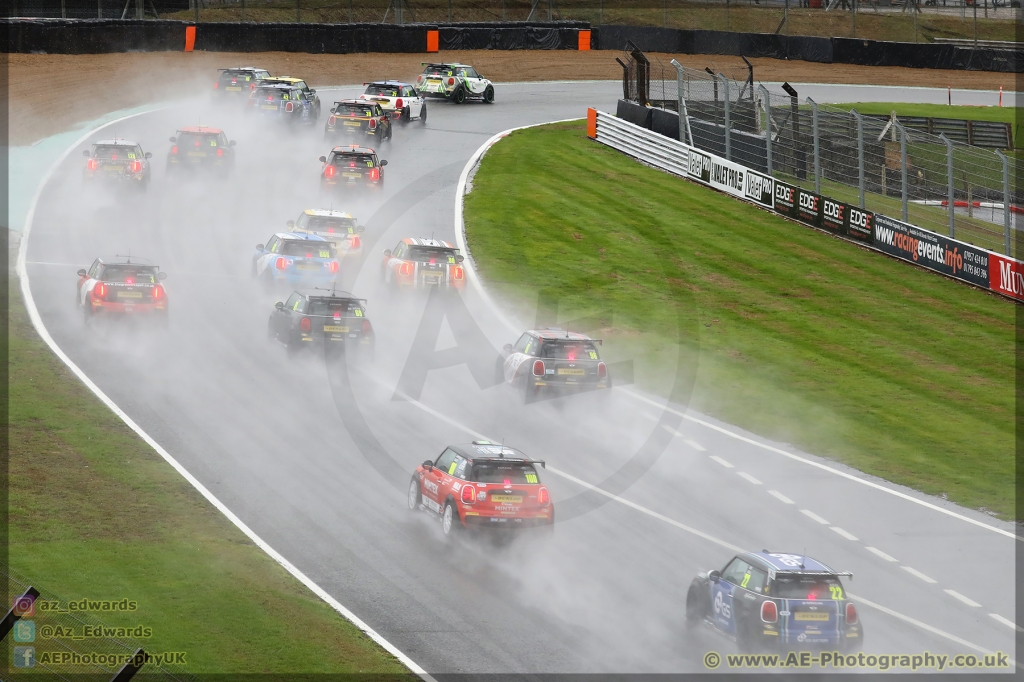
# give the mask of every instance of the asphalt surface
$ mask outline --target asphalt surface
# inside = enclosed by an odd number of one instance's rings
[[[592,395],[525,405],[515,395],[462,365],[429,371],[417,402],[395,394],[427,305],[427,293],[393,294],[379,283],[380,253],[408,235],[453,239],[454,185],[470,156],[491,134],[515,126],[583,116],[588,105],[614,111],[618,83],[501,85],[495,105],[430,103],[427,124],[400,128],[379,154],[390,161],[380,195],[319,200],[317,191],[323,129],[288,131],[245,119],[235,107],[214,107],[202,98],[133,118],[96,135],[133,138],[154,154],[153,182],[145,195],[125,195],[84,186],[81,151],[75,150],[43,188],[26,254],[32,291],[46,326],[60,346],[108,395],[263,539],[425,669],[433,673],[698,672],[706,651],[733,652],[736,646],[709,632],[684,630],[683,605],[690,580],[698,571],[724,567],[736,548],[804,552],[838,569],[855,572],[848,590],[860,599],[868,653],[978,653],[978,649],[1014,653],[1014,630],[988,614],[1014,620],[1014,540],[992,529],[1011,529],[988,516],[887,484],[883,485],[990,526],[978,526],[810,464],[815,461],[868,480],[860,474],[775,443],[806,462],[758,446],[760,438],[706,418],[709,426],[681,419],[619,386],[603,401]],[[289,363],[283,348],[266,341],[266,322],[275,299],[248,276],[253,248],[306,209],[332,203],[355,214],[367,226],[362,263],[345,265],[347,288],[366,299],[379,342],[373,363],[349,368],[311,357]],[[476,435],[500,439],[550,463],[544,475],[560,518],[552,540],[529,537],[505,547],[477,539],[446,544],[436,523],[406,509],[404,491],[416,464]],[[161,264],[171,307],[171,327],[164,333],[140,324],[86,327],[74,304],[75,272],[98,256],[128,252]],[[200,122],[223,127],[237,144],[238,164],[230,180],[166,177],[164,165],[175,129]],[[433,348],[442,351],[481,330],[494,351],[517,337],[472,286],[462,300],[471,320],[447,297],[433,300],[448,312]],[[603,485],[619,499],[589,491],[580,482]],[[663,369],[686,384],[687,367]],[[836,87],[832,101],[849,101],[853,94]],[[320,91],[326,110],[332,95],[355,91]]]

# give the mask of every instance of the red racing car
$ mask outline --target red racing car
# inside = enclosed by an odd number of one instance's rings
[[[411,511],[422,510],[440,518],[445,536],[450,536],[466,529],[514,529],[528,527],[554,528],[554,508],[547,489],[541,482],[535,464],[545,467],[545,462],[530,459],[516,449],[485,441],[475,441],[467,445],[448,446],[435,461],[425,460],[413,474],[408,491],[408,505]]]
[[[97,317],[120,317],[151,316],[166,324],[168,311],[168,300],[166,290],[161,282],[166,276],[156,265],[134,262],[129,258],[123,262],[106,262],[98,257],[88,270],[82,269],[78,271],[77,302],[82,309],[87,323]]]
[[[429,286],[439,286],[463,290],[466,282],[466,274],[463,266],[464,256],[459,253],[457,248],[448,242],[431,239],[404,238],[393,250],[385,248],[381,271],[381,276],[384,282],[395,287],[423,288]]]

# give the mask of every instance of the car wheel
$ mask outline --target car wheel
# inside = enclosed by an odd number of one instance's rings
[[[450,538],[458,534],[462,528],[462,524],[457,510],[453,502],[449,500],[445,504],[442,514],[442,530],[445,536]]]
[[[289,359],[293,359],[298,356],[299,351],[301,347],[301,342],[299,342],[293,338],[289,338],[287,345],[287,355]]]
[[[483,94],[483,102],[488,104],[493,103],[494,99],[494,91],[493,87],[489,85],[485,90]]]
[[[421,496],[420,483],[417,477],[413,476],[408,490],[407,501],[409,509],[413,511],[416,511],[421,503]]]
[[[425,101],[421,107],[419,119],[421,125],[425,125],[427,118],[427,107]]]
[[[530,381],[528,376],[524,375],[522,379],[523,389],[522,388],[523,396],[523,400],[524,404],[529,404],[535,401],[539,394],[540,389]]]
[[[701,601],[698,589],[692,586],[688,590],[685,607],[685,615],[687,628],[697,625],[705,616],[703,605]]]
[[[402,125],[409,125],[411,118],[411,111],[410,107],[404,107],[399,118],[399,123]]]
[[[460,84],[456,88],[451,95],[451,99],[454,103],[459,104],[463,104],[466,98],[465,88]]]

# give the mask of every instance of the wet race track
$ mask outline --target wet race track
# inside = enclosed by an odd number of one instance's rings
[[[699,672],[706,651],[735,652],[736,645],[702,628],[687,632],[683,609],[689,581],[699,570],[720,569],[739,549],[803,552],[856,577],[846,585],[860,606],[867,653],[1014,653],[1013,629],[989,614],[1013,620],[1014,542],[1005,524],[932,498],[926,506],[866,483],[867,477],[779,445],[797,458],[761,446],[763,440],[711,419],[686,420],[630,387],[618,386],[608,396],[586,395],[525,405],[520,396],[462,365],[428,371],[418,401],[395,393],[428,304],[428,292],[393,292],[380,282],[381,251],[410,236],[456,240],[453,217],[457,181],[471,155],[492,135],[510,127],[583,116],[588,105],[614,112],[618,83],[499,85],[495,105],[430,102],[427,125],[396,126],[393,141],[378,146],[379,157],[388,161],[384,191],[320,199],[318,191],[323,124],[332,100],[358,95],[361,89],[320,89],[325,114],[313,129],[293,131],[242,116],[241,105],[216,107],[203,97],[118,122],[91,138],[129,137],[154,154],[152,181],[146,193],[114,193],[83,184],[81,149],[74,149],[42,189],[27,250],[27,271],[42,320],[58,344],[115,402],[266,542],[430,673]],[[323,358],[288,359],[283,347],[266,339],[268,313],[289,293],[269,294],[250,277],[252,251],[305,209],[332,205],[352,213],[366,226],[361,259],[342,263],[345,288],[364,299],[376,332],[376,359],[366,364],[325,363]],[[506,546],[475,539],[445,542],[438,523],[406,509],[405,488],[417,463],[473,438],[501,439],[550,465],[541,471],[559,514],[553,538],[529,537]],[[99,256],[128,253],[159,263],[170,300],[170,325],[165,332],[143,324],[86,326],[73,298],[77,271]],[[237,166],[229,179],[166,176],[169,135],[198,122],[223,128],[237,143]],[[448,315],[430,349],[444,349],[478,333],[493,355],[534,321],[505,323],[472,282],[460,302],[434,300]],[[836,92],[832,102],[866,95]],[[872,98],[893,101],[890,88]]]

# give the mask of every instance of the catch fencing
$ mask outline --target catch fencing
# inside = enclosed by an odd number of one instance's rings
[[[661,113],[651,119],[663,121],[654,130],[783,181],[839,200],[863,210],[898,217],[902,221],[1006,255],[1016,255],[1015,236],[1024,201],[1017,183],[1018,159],[1012,127],[1004,123],[967,122],[949,119],[912,119],[889,115],[868,115],[831,105],[818,104],[786,84],[779,86],[754,83],[752,68],[745,82],[680,66],[665,65],[654,58],[649,65],[648,103]],[[625,53],[627,59],[635,59],[633,51]]]
[[[620,100],[620,109],[626,116],[617,116],[592,109],[588,110],[588,134],[598,141],[654,167],[692,180],[802,223],[951,277],[1020,301],[1024,301],[1024,263],[920,227],[807,188],[794,182],[787,182],[765,172],[760,172],[696,146],[683,143],[626,119],[640,117],[639,106]]]

